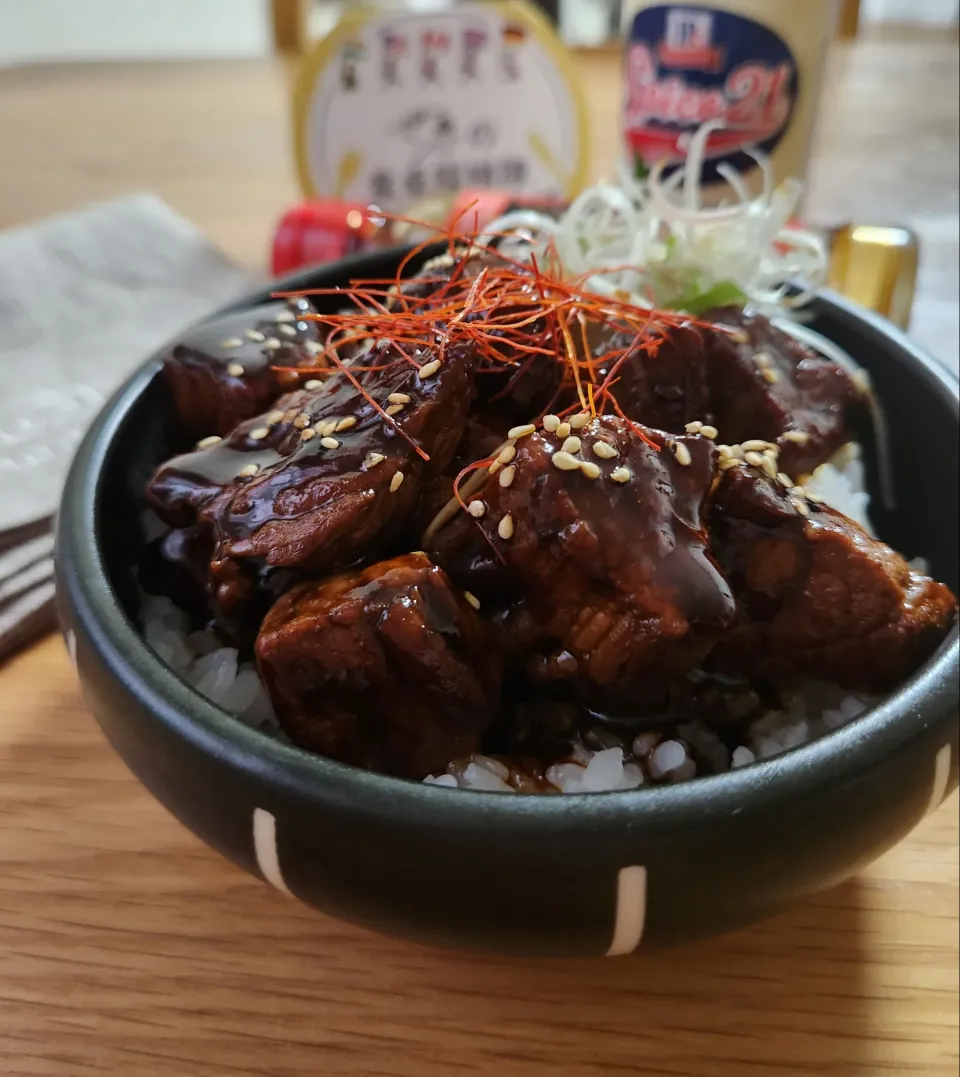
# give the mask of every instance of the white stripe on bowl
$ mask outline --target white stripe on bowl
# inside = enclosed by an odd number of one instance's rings
[[[945,744],[936,755],[932,788],[929,801],[924,816],[928,815],[938,808],[944,799],[950,776],[952,757],[952,749],[950,744]]]
[[[72,663],[75,668],[77,667],[76,650],[76,640],[75,635],[72,629],[67,629],[65,636],[65,642],[68,653]]]
[[[638,865],[632,865],[620,869],[617,882],[616,915],[612,941],[607,951],[607,956],[618,956],[630,954],[637,948],[643,936],[646,916],[647,872],[645,867]]]
[[[259,869],[266,880],[278,889],[286,893],[291,893],[284,880],[280,865],[276,837],[276,819],[270,812],[257,807],[253,813],[253,835],[254,849]]]

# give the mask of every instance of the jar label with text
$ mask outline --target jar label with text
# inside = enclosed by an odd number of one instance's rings
[[[709,184],[721,180],[716,166],[725,162],[743,172],[754,163],[743,151],[750,146],[771,154],[788,128],[797,98],[799,78],[795,59],[785,42],[772,30],[746,17],[695,5],[663,5],[639,10],[626,31],[624,133],[626,148],[640,179],[660,160],[671,166],[683,161],[692,133],[706,121],[721,120],[724,126],[710,135],[705,156],[703,182]]]

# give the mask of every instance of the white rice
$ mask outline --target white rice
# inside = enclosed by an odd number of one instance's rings
[[[238,650],[223,646],[212,630],[191,631],[189,618],[169,598],[144,594],[140,611],[140,616],[146,640],[156,654],[199,692],[246,724],[267,731],[279,729],[271,702],[254,664],[249,662],[240,663]]]
[[[869,497],[865,483],[865,472],[859,443],[851,442],[842,448],[826,463],[818,467],[803,484],[807,490],[856,522],[870,534],[875,535],[868,513]]]
[[[705,774],[748,765],[807,743],[855,719],[870,707],[874,700],[827,685],[811,683],[785,698],[783,709],[767,712],[746,729],[743,743],[730,752],[717,735],[698,722],[682,723],[667,734],[641,733],[630,745],[605,747],[595,752],[577,743],[568,759],[550,766],[543,775],[551,788],[566,794],[636,789],[645,784],[678,783],[696,776],[699,768],[694,756],[706,761]],[[240,663],[238,650],[224,646],[212,630],[191,631],[189,618],[169,598],[144,595],[139,614],[146,640],[156,654],[196,690],[245,723],[275,737],[283,737],[267,693],[252,662]],[[806,480],[807,489],[870,530],[867,508],[870,499],[864,487],[864,471],[858,445],[850,444]],[[482,791],[514,793],[510,769],[501,760],[476,754],[468,760],[451,763],[446,772],[424,778],[427,784]],[[152,513],[146,513],[142,524],[152,539],[164,528]]]

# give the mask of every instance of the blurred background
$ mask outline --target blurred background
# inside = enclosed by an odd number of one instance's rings
[[[136,190],[151,189],[245,266],[267,266],[278,218],[301,198],[292,146],[291,86],[300,60],[352,5],[322,0],[0,0],[0,140],[6,159],[20,162],[0,180],[0,227],[9,227]],[[956,369],[959,354],[954,331],[957,285],[957,0],[836,0],[837,32],[829,50],[808,170],[806,210],[814,222],[828,229],[859,222],[908,228],[920,239],[920,269],[910,328],[922,343]],[[621,149],[622,44],[618,33],[621,4],[612,0],[559,0],[538,5],[555,21],[583,81],[590,131],[589,179],[613,175]],[[420,12],[453,6],[434,0],[386,0],[381,7]]]
[[[279,26],[282,44],[290,44],[295,23],[302,17],[305,39],[320,37],[332,27],[349,4],[325,0],[304,0],[300,3],[271,3],[267,0],[167,0],[159,4],[146,0],[0,0],[0,65],[40,61],[151,59],[267,56],[275,47],[274,27]],[[618,38],[621,4],[616,0],[557,0],[541,4],[557,21],[562,38],[573,46],[600,46]],[[957,25],[957,0],[865,0],[845,6],[850,12],[857,11],[861,27],[905,25],[938,29]],[[409,0],[405,2],[380,4],[408,10],[435,10],[452,5],[441,0]]]

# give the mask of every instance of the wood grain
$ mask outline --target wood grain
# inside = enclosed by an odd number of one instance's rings
[[[0,669],[0,1075],[29,1077],[430,1077],[441,1074],[574,1077],[945,1076],[957,1073],[957,797],[953,797],[904,842],[851,882],[765,925],[689,950],[616,961],[516,962],[442,953],[382,939],[313,914],[222,861],[166,814],[131,778],[95,729],[59,640],[49,638]],[[286,115],[287,71],[280,65],[227,63],[0,72],[0,225],[14,225],[95,199],[151,186],[240,260],[262,264],[274,217],[295,196]],[[957,323],[956,222],[956,137],[955,46],[931,38],[894,45],[866,35],[837,53],[814,170],[811,214],[881,218],[918,227],[925,245],[916,331],[929,334],[948,363]],[[615,151],[617,60],[580,57],[590,76],[598,171],[610,169]]]

